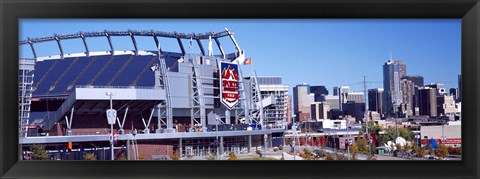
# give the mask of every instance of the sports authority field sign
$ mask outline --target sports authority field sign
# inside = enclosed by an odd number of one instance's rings
[[[220,66],[221,71],[220,76],[220,85],[221,101],[230,111],[239,101],[239,84],[238,69],[238,65],[236,64],[225,62],[220,62],[219,66]]]

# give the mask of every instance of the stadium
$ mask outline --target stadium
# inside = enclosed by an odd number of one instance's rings
[[[249,153],[257,149],[283,145],[283,134],[286,128],[286,100],[282,96],[261,93],[259,81],[254,70],[250,76],[244,76],[241,67],[249,62],[236,40],[232,31],[226,29],[220,32],[196,33],[186,33],[153,31],[114,31],[88,32],[27,39],[19,42],[19,46],[30,46],[34,58],[19,58],[19,144],[22,151],[21,160],[28,160],[32,152],[30,147],[34,144],[44,145],[51,160],[83,160],[84,153],[94,153],[98,160],[117,160],[121,158],[128,160],[167,160],[176,152],[182,157],[202,159],[210,155],[224,155],[230,152],[241,153]],[[36,46],[46,42],[56,42],[60,55],[37,57]],[[66,40],[81,40],[85,48],[83,52],[65,54],[61,42]],[[106,38],[110,49],[106,51],[90,51],[87,38]],[[149,37],[155,42],[156,50],[143,50],[138,48],[136,37]],[[111,37],[121,37],[131,39],[134,49],[116,49]],[[174,39],[181,52],[164,51],[160,38]],[[225,52],[220,42],[221,38],[229,38],[234,46],[235,52]],[[186,46],[198,45],[200,53],[187,52]],[[212,52],[214,42],[218,48],[219,55]],[[204,42],[208,43],[208,48],[204,48]]]

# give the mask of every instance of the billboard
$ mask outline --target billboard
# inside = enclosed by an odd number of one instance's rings
[[[238,103],[239,99],[239,86],[238,65],[236,64],[221,61],[219,65],[221,70],[220,77],[220,84],[221,102],[230,110]]]

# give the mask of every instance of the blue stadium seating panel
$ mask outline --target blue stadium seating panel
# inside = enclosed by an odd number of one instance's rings
[[[76,83],[76,85],[86,85],[90,82],[103,67],[112,57],[113,56],[107,55],[105,56],[97,56],[95,59],[89,67],[82,76],[81,75]]]
[[[59,60],[57,65],[52,68],[48,74],[38,74],[42,76],[46,75],[44,80],[40,83],[38,87],[34,92],[34,94],[43,95],[48,93],[49,89],[55,82],[66,70],[71,63],[73,63],[73,60],[77,58],[69,58],[67,59]],[[38,73],[35,73],[35,77],[37,74]]]
[[[115,80],[112,85],[115,86],[129,86],[145,68],[151,68],[146,66],[153,60],[155,60],[153,56],[140,56],[135,58],[134,58],[119,75]],[[151,69],[146,69],[149,70]]]
[[[51,91],[49,92],[52,94],[59,94],[64,93],[66,92],[68,87],[77,77],[81,72],[87,65],[90,62],[91,58],[85,57],[79,57],[74,67],[72,67],[64,77],[60,80],[55,88]]]
[[[151,66],[158,64],[158,57],[151,55],[142,56],[122,55],[114,56],[106,55],[101,56],[83,57],[74,57],[56,60],[46,60],[37,63],[35,68],[34,85],[38,84],[44,75],[45,78],[34,92],[32,96],[55,95],[64,95],[72,92],[74,88],[68,89],[69,85],[88,85],[103,68],[104,69],[91,85],[99,86],[109,85],[110,81],[112,86],[130,86],[138,78],[136,86],[154,86],[154,72],[150,70]],[[181,57],[180,53],[165,52],[163,54],[166,60],[166,64],[170,71],[178,71],[177,60]],[[50,91],[50,87],[58,81],[54,89]],[[68,67],[75,62],[75,64],[67,71]],[[111,58],[111,63],[107,65]],[[120,71],[125,64],[125,68]],[[114,78],[118,72],[118,77]],[[129,58],[132,58],[128,64]],[[61,79],[59,78],[65,73]],[[53,65],[58,62],[56,66]],[[46,74],[49,70],[51,72]],[[75,84],[72,83],[77,80]]]
[[[132,57],[131,55],[122,55],[120,56],[115,56],[115,57],[112,61],[101,73],[98,78],[94,81],[92,85],[97,86],[104,86],[113,79],[113,78],[121,68],[128,60],[128,59]]]

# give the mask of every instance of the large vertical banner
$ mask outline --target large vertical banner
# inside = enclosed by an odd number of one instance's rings
[[[220,84],[221,102],[230,110],[238,103],[239,99],[239,82],[238,69],[238,65],[236,64],[225,62],[220,62],[219,66],[221,71],[220,76]]]

